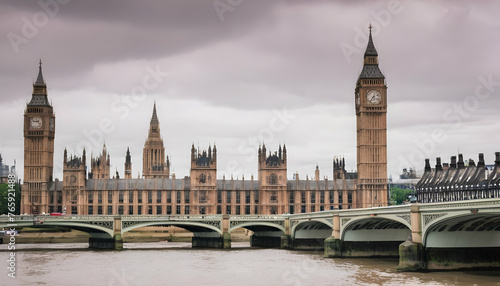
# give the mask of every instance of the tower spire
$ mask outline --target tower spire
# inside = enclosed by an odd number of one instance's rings
[[[39,70],[38,75],[36,80],[33,84],[33,91],[32,98],[29,104],[27,105],[46,106],[51,106],[48,100],[47,93],[47,87],[44,81],[42,71],[42,63],[40,59],[39,64]]]
[[[158,118],[157,117],[156,106],[156,102],[155,100],[154,105],[153,112],[151,122],[151,124],[159,124]]]
[[[131,156],[130,154],[129,147],[127,147],[126,156],[126,163],[131,163]]]
[[[378,56],[378,54],[375,48],[372,37],[372,26],[370,22],[369,29],[369,39],[366,50],[364,54],[365,58],[367,56]]]
[[[372,33],[372,27],[370,23],[369,28],[369,38],[368,42],[367,47],[364,54],[364,63],[363,68],[358,78],[358,79],[385,79],[385,77],[379,68],[378,63],[378,54],[373,42]]]
[[[164,146],[163,141],[160,134],[160,126],[159,121],[157,116],[156,105],[156,100],[154,103],[153,109],[148,136],[144,145],[143,152],[143,177],[148,179],[151,178],[169,178],[170,170],[169,165],[165,159],[165,150]]]
[[[43,78],[42,69],[42,62],[40,58],[39,65],[39,71],[36,82],[35,83],[36,86],[45,86],[45,83]]]
[[[150,126],[149,133],[148,137],[160,137],[159,121],[157,116],[156,105],[156,100],[154,103],[153,111],[150,123]]]

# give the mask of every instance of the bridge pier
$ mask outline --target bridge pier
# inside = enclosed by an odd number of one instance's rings
[[[426,262],[428,270],[451,270],[471,268],[487,268],[496,269],[500,268],[500,248],[476,247],[478,248],[428,248],[424,250],[425,252]]]
[[[89,239],[89,248],[92,249],[103,249],[118,250],[122,250],[123,248],[123,241],[120,234],[116,234],[113,238],[97,237],[92,237],[92,235]]]
[[[229,231],[230,222],[229,221],[230,216],[226,214],[222,216],[222,220],[221,224],[222,228],[222,236],[218,233],[214,232],[204,232],[194,233],[192,240],[192,248],[208,248],[227,249],[231,249],[231,237]]]
[[[197,235],[195,234],[192,239],[192,248],[207,248],[226,249],[230,249],[231,247],[231,240],[230,235],[229,233],[225,233],[221,236],[217,235],[218,236],[203,236]]]
[[[283,249],[293,249],[293,241],[291,235],[286,235],[286,234],[282,236],[281,237],[281,243],[280,248]]]
[[[399,264],[397,268],[398,271],[410,272],[413,271],[422,271],[426,270],[424,258],[424,246],[420,243],[414,243],[411,241],[407,240],[399,246]]]
[[[280,248],[283,249],[293,249],[293,242],[292,238],[290,234],[290,222],[289,218],[286,218],[284,221],[285,231],[281,238]]]
[[[342,244],[342,256],[345,257],[399,257],[399,246],[401,242],[395,241],[344,241]]]
[[[341,252],[342,246],[342,240],[338,239],[333,236],[330,237],[326,239],[325,238],[324,247],[324,257],[327,258],[337,258],[342,257],[342,250]]]
[[[419,206],[413,203],[410,207],[410,216],[412,229],[411,232],[411,238],[399,245],[399,264],[397,268],[398,271],[403,271],[407,272],[416,271],[423,271],[427,270],[424,252],[424,247],[422,243],[421,220],[421,216]]]
[[[294,250],[324,250],[324,247],[325,239],[313,238],[295,238],[294,240],[293,238],[292,246]]]
[[[330,237],[325,240],[324,245],[324,257],[334,258],[343,257],[397,257],[399,254],[398,250],[398,246],[401,242],[387,241],[343,241],[334,237]]]
[[[230,249],[231,247],[231,237],[229,232],[230,224],[230,216],[227,214],[222,216],[222,248],[225,249]]]
[[[121,225],[122,227],[121,219],[121,215],[113,218],[113,237],[104,237],[100,234],[90,234],[89,243],[89,248],[94,249],[102,249],[123,250],[123,241],[121,233]]]
[[[276,234],[274,232],[268,231],[270,232],[261,232],[259,233],[255,232],[253,233],[255,234],[250,237],[250,245],[253,247],[260,247],[275,248],[279,248],[281,247],[282,237],[281,232]]]
[[[340,238],[340,217],[338,213],[333,214],[333,225],[332,234],[329,238],[325,239],[324,246],[324,257],[329,258],[335,258],[342,257],[342,242]]]

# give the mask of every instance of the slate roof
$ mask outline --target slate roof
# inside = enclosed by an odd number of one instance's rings
[[[484,158],[482,154],[479,155],[479,160],[477,166],[472,159],[469,159],[469,164],[465,167],[462,155],[460,153],[458,162],[456,162],[456,157],[452,156],[450,165],[448,169],[442,169],[440,158],[437,159],[436,168],[431,168],[427,158],[424,174],[416,186],[417,194],[432,193],[440,193],[448,191],[451,189],[459,189],[464,191],[471,190],[483,190],[491,188],[498,188],[498,184],[500,183],[500,152],[496,152],[495,166],[492,172],[487,176],[488,172],[484,162]]]
[[[365,64],[358,78],[359,79],[385,79],[384,75],[382,73],[379,68],[378,64]],[[369,39],[366,50],[364,54],[364,57],[376,57],[379,55],[378,54],[374,45],[371,32],[371,25],[370,28]]]
[[[364,56],[378,56],[378,54],[375,47],[373,42],[371,30],[371,26],[370,25],[369,39],[366,50],[364,54]]]
[[[385,79],[385,77],[380,70],[378,65],[365,64],[359,76],[359,79]]]
[[[48,100],[47,94],[33,94],[31,99],[29,103],[27,104],[30,106],[50,106],[50,104]],[[43,78],[42,71],[41,62],[40,60],[39,71],[36,82],[34,83],[34,87],[46,87],[46,85]]]

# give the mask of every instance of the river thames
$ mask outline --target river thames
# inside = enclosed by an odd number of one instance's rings
[[[233,243],[233,248],[228,250],[192,249],[190,243],[157,242],[159,243],[126,243],[123,251],[95,250],[87,249],[88,245],[84,243],[38,244],[18,244],[16,254],[16,279],[8,278],[7,268],[2,266],[2,285],[407,285],[500,285],[500,271],[465,271],[418,273],[400,273],[395,270],[398,263],[397,259],[337,259],[323,258],[321,252],[283,250],[279,249],[250,248],[247,243]],[[8,258],[7,245],[0,245],[1,257]],[[6,267],[8,262],[3,258]]]

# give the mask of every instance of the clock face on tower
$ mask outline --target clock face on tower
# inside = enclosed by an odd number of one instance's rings
[[[370,104],[377,104],[381,102],[381,95],[379,91],[375,90],[370,90],[367,94],[367,102]]]
[[[30,118],[30,128],[33,129],[40,129],[42,126],[42,118],[38,117],[34,117]]]

